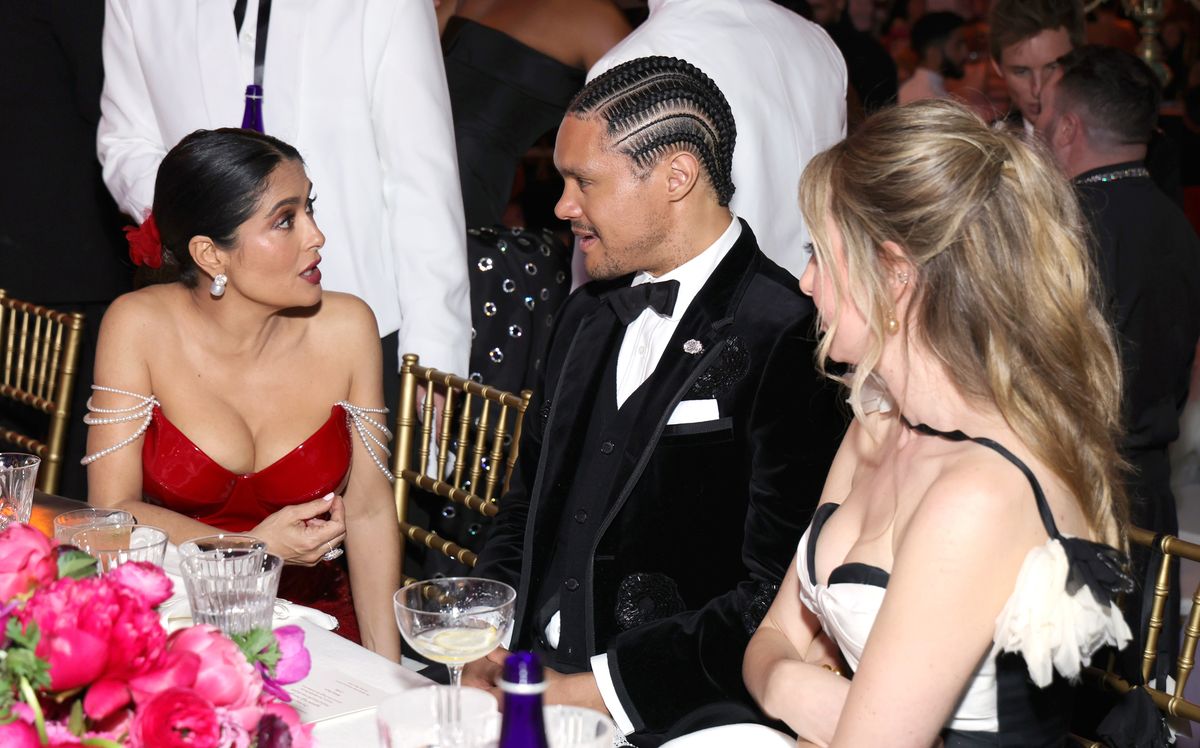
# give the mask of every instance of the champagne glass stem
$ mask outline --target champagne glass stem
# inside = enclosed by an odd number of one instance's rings
[[[446,706],[446,728],[448,740],[443,741],[447,746],[458,746],[462,741],[461,687],[463,664],[447,664],[450,678],[450,688],[447,693],[448,699]]]

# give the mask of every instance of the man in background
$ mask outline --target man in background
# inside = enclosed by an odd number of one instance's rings
[[[1005,82],[1013,107],[1007,119],[1032,134],[1042,112],[1041,96],[1047,83],[1057,70],[1059,58],[1084,43],[1084,13],[1079,0],[994,0],[989,13],[989,47],[993,65]]]
[[[968,50],[964,33],[964,19],[956,13],[945,11],[924,14],[914,25],[910,39],[911,47],[918,60],[918,65],[912,76],[899,89],[899,101],[901,105],[917,100],[935,98],[949,98],[944,81],[948,78],[958,79],[963,76]]]
[[[1178,534],[1176,506],[1170,483],[1168,447],[1179,435],[1179,420],[1188,395],[1190,375],[1200,329],[1200,241],[1182,211],[1154,184],[1144,162],[1157,120],[1160,91],[1155,74],[1137,57],[1114,48],[1090,45],[1073,51],[1061,59],[1060,76],[1041,92],[1041,134],[1076,187],[1089,226],[1108,315],[1116,331],[1124,375],[1123,414],[1126,430],[1121,453],[1130,466],[1126,484],[1133,524],[1157,532]],[[1135,592],[1128,610],[1136,632],[1145,624],[1140,592]],[[1178,616],[1169,616],[1160,642],[1174,651],[1177,641]],[[1135,571],[1145,571],[1145,553],[1134,556]],[[1136,659],[1142,648],[1130,646],[1127,650]],[[1159,657],[1160,665],[1168,666],[1173,657]],[[1151,589],[1152,581],[1138,590]]]

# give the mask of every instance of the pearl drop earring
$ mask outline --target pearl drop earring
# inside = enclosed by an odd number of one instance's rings
[[[228,279],[226,275],[222,273],[215,276],[210,287],[210,293],[213,297],[220,298],[225,292],[225,290]]]

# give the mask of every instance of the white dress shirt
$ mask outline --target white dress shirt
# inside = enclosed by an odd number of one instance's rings
[[[619,349],[616,372],[617,408],[621,407],[631,394],[653,373],[678,325],[691,303],[717,267],[742,234],[741,222],[733,215],[730,224],[715,242],[694,258],[657,278],[645,272],[638,273],[630,285],[677,280],[680,285],[672,313],[664,316],[649,307],[627,326]],[[591,666],[604,702],[619,729],[625,734],[633,733],[634,727],[616,691],[605,652],[591,657]],[[555,611],[545,630],[546,641],[551,648],[557,648],[561,627],[560,613]]]
[[[254,84],[254,59],[257,35],[257,24],[259,0],[247,0],[245,15],[238,35],[240,72],[246,85]],[[230,13],[232,16],[237,0],[228,0],[230,8]]]
[[[730,207],[749,222],[764,253],[798,278],[808,262],[808,235],[798,205],[798,184],[803,169],[812,157],[845,137],[847,72],[841,53],[823,29],[769,0],[649,0],[650,17],[592,67],[588,81],[617,65],[643,56],[662,55],[683,58],[712,78],[730,103],[737,129],[732,178],[736,188]]]
[[[919,100],[941,98],[948,98],[948,93],[945,87],[944,78],[941,74],[927,68],[917,67],[911,77],[900,86],[898,93],[898,103],[902,105]]]
[[[423,364],[458,372],[467,371],[470,325],[464,220],[449,98],[433,8],[429,0],[277,0],[272,7],[264,72],[263,118],[266,132],[299,148],[314,186],[317,223],[326,236],[322,266],[324,288],[360,295],[374,311],[382,336],[399,330],[399,351],[420,353]],[[107,0],[102,43],[105,75],[97,142],[105,182],[121,209],[140,222],[151,208],[157,169],[165,153],[186,135],[199,128],[237,127],[242,121],[245,88],[252,81],[258,2],[249,2],[241,34],[235,34],[231,0]]]

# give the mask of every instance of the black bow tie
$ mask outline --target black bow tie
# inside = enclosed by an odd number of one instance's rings
[[[611,292],[607,297],[614,311],[623,325],[627,325],[637,318],[647,308],[651,308],[660,314],[670,316],[673,312],[680,284],[676,279],[660,282],[653,282],[630,286]]]

